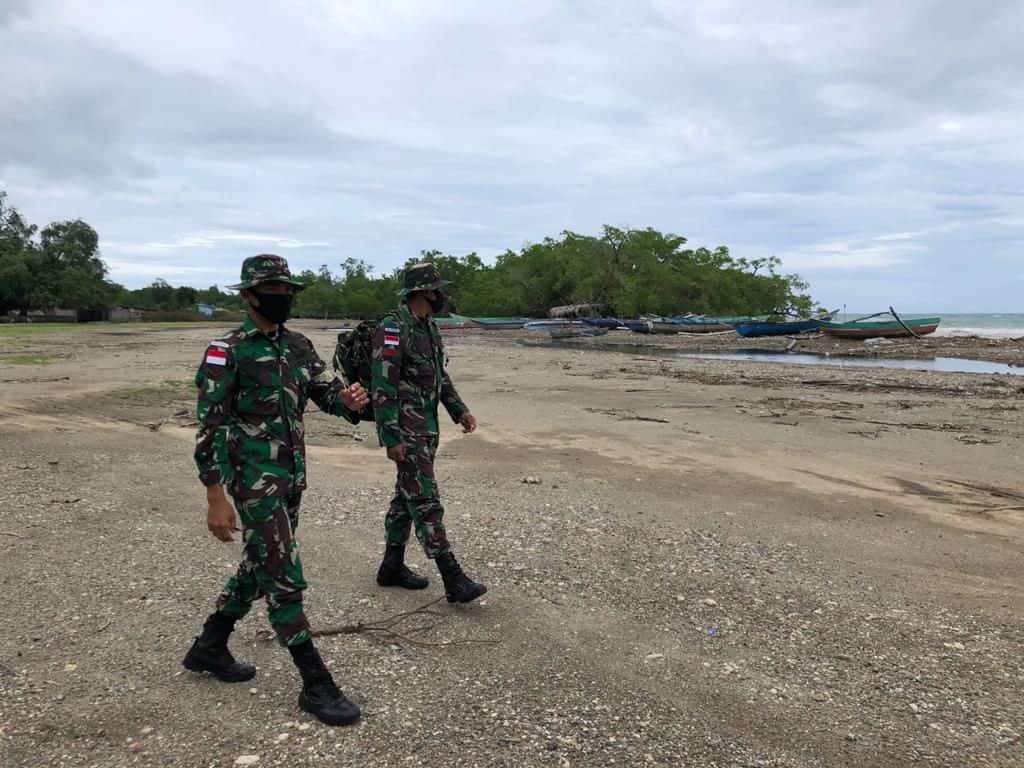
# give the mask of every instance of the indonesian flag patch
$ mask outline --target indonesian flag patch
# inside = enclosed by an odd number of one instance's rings
[[[386,332],[384,336],[384,345],[387,347],[398,347],[400,344],[400,338],[398,335],[392,334]]]
[[[227,360],[227,353],[226,349],[215,346],[210,346],[206,352],[205,363],[213,365],[226,366]]]

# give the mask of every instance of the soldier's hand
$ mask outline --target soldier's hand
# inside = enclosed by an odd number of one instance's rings
[[[388,447],[386,450],[388,458],[397,463],[405,462],[406,457],[407,447],[405,444],[399,444],[397,445]]]
[[[476,431],[477,427],[477,420],[472,414],[468,414],[463,415],[459,422],[463,429],[464,433],[472,433]]]
[[[346,407],[350,410],[358,412],[363,410],[369,402],[368,396],[362,385],[357,382],[344,389],[341,393],[342,400]]]
[[[208,505],[207,525],[211,533],[218,539],[225,542],[233,542],[232,533],[238,530],[235,510],[225,497],[218,499],[210,499]]]

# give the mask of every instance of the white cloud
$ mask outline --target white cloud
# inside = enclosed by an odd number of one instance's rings
[[[854,290],[853,277],[871,273],[889,280],[928,255],[930,290],[954,304],[966,280],[976,282],[979,305],[1016,304],[990,254],[1012,252],[1024,215],[1019,181],[1024,171],[1023,3],[830,3],[799,0],[781,6],[714,0],[696,5],[661,0],[575,5],[526,0],[495,11],[487,4],[309,0],[297,14],[291,6],[193,0],[128,4],[111,0],[18,0],[16,13],[0,11],[0,67],[11,72],[0,111],[0,176],[12,202],[38,223],[81,216],[97,228],[126,281],[140,283],[158,275],[231,280],[246,254],[286,250],[296,272],[357,255],[385,272],[426,248],[495,253],[569,229],[593,233],[603,224],[650,226],[688,236],[693,245],[730,245],[737,256],[783,255],[786,265],[826,287]],[[975,254],[969,274],[954,273],[964,253]],[[950,39],[956,39],[956,67],[949,64]],[[904,278],[893,289],[918,291]]]
[[[131,277],[155,278],[160,277],[168,278],[172,277],[179,278],[207,274],[216,274],[217,270],[207,267],[164,261],[142,261],[113,258],[106,258],[105,261],[110,270],[111,277],[116,280]]]
[[[122,244],[117,247],[122,249],[135,248],[142,250],[156,250],[202,248],[210,249],[225,244],[241,244],[259,246],[267,246],[288,249],[314,247],[330,247],[332,243],[325,241],[305,241],[271,234],[249,233],[231,233],[202,232],[192,234],[182,235],[169,242],[147,242],[134,246]]]
[[[834,241],[815,244],[789,253],[780,254],[784,268],[794,270],[871,270],[886,269],[911,261],[912,253],[919,248],[911,245],[896,246],[867,243],[862,244],[840,241]],[[884,241],[884,237],[874,238],[874,242]]]

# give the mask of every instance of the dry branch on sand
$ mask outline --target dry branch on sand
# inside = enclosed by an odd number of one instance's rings
[[[491,638],[442,641],[423,640],[413,636],[423,634],[443,624],[448,615],[431,609],[445,598],[441,597],[413,609],[369,622],[359,622],[352,624],[330,626],[320,629],[313,629],[311,633],[313,637],[326,637],[344,635],[365,634],[385,638],[392,642],[408,644],[423,647],[441,647],[482,644],[498,644],[500,640]],[[420,623],[407,627],[399,627],[402,623],[411,619],[421,619]],[[265,639],[272,639],[274,634],[265,630],[258,635]]]

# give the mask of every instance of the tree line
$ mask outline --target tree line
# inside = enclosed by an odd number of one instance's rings
[[[486,263],[475,253],[460,257],[429,250],[406,263],[433,261],[450,284],[450,310],[464,315],[544,317],[552,307],[575,304],[598,304],[619,317],[633,317],[644,314],[673,315],[690,312],[713,315],[778,315],[810,313],[814,305],[800,276],[779,274],[780,261],[773,257],[750,260],[732,257],[727,248],[688,248],[686,238],[649,229],[621,229],[605,225],[599,237],[569,232],[498,256],[493,265]],[[401,270],[374,277],[371,266],[360,259],[347,259],[335,275],[325,266],[318,272],[307,271],[302,274],[309,287],[298,296],[297,312],[312,316],[372,317],[393,307],[401,282]]]
[[[778,258],[752,259],[734,258],[726,247],[689,248],[685,237],[649,229],[623,229],[607,226],[596,236],[568,232],[500,255],[489,265],[474,253],[459,257],[431,249],[406,262],[433,261],[451,284],[448,290],[451,310],[466,315],[544,317],[553,306],[584,303],[601,305],[617,316],[631,317],[643,314],[672,315],[690,312],[714,315],[749,314],[805,314],[813,308],[807,284],[796,275],[780,275]],[[239,296],[214,286],[205,289],[171,285],[160,279],[141,289],[129,290],[109,280],[107,267],[99,254],[97,232],[82,220],[53,222],[41,230],[25,221],[0,190],[0,315],[57,307],[100,311],[118,306],[167,311],[190,311],[201,303],[235,311],[244,308]],[[295,310],[298,316],[363,318],[376,316],[395,306],[403,268],[375,276],[373,267],[362,259],[348,258],[335,273],[327,266],[300,274],[309,287],[298,295]]]

